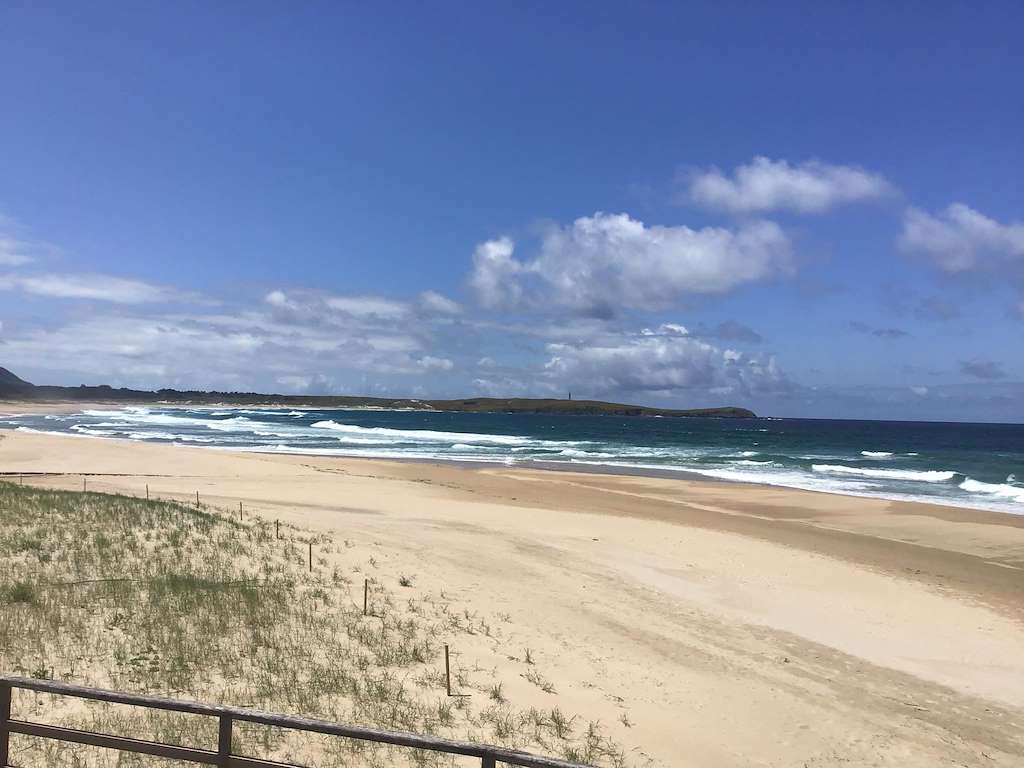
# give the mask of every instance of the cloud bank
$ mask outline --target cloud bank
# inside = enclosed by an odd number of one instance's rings
[[[546,375],[567,387],[602,393],[624,392],[629,393],[708,393],[723,397],[786,390],[792,386],[770,355],[751,355],[731,349],[723,349],[691,336],[685,327],[675,324],[663,324],[657,328],[594,339],[574,344],[552,343],[546,348],[551,356],[545,365]]]

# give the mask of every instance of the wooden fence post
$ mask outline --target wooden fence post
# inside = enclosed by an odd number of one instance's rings
[[[218,749],[218,764],[224,766],[230,765],[230,757],[232,753],[232,725],[233,721],[232,717],[222,714],[219,718]]]
[[[368,613],[368,579],[364,579],[364,599],[363,614],[365,617]]]
[[[449,651],[449,647],[446,643],[444,647],[445,657],[446,685],[447,694],[450,698],[452,695],[451,689],[450,670]]]
[[[9,724],[11,705],[12,687],[8,684],[0,684],[0,766],[9,766]]]
[[[313,545],[311,541],[309,544],[309,571],[312,572],[313,568]]]

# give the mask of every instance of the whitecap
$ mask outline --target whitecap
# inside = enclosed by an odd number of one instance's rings
[[[944,482],[952,479],[958,474],[954,471],[940,470],[916,471],[893,469],[872,469],[839,465],[814,464],[811,469],[815,472],[853,475],[871,478],[901,480],[929,482]]]
[[[968,477],[958,486],[962,489],[970,493],[981,493],[1010,499],[1020,503],[1024,503],[1024,487],[1005,484],[997,484],[981,482]]]
[[[550,441],[510,435],[498,435],[428,430],[406,430],[381,427],[364,427],[339,423],[332,420],[313,422],[312,427],[318,429],[325,429],[360,435],[370,435],[400,439],[406,442],[448,442],[479,443],[501,445],[557,445],[562,446],[579,444],[580,441]]]

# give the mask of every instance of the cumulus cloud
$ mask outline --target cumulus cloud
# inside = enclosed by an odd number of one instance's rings
[[[523,264],[513,258],[515,242],[506,236],[480,243],[475,249],[473,256],[473,269],[469,282],[479,301],[484,307],[493,308],[514,306],[519,303],[523,292],[517,278],[524,269]]]
[[[1024,267],[1024,223],[1016,222],[1003,224],[961,203],[955,203],[935,215],[913,207],[906,211],[899,243],[906,252],[926,256],[946,272],[958,273],[973,269],[1015,262]]]
[[[723,349],[691,336],[683,326],[665,324],[653,329],[646,329],[634,334],[626,333],[574,344],[558,343],[547,345],[550,357],[545,366],[546,377],[565,386],[596,394],[652,392],[694,395],[698,393],[715,396],[787,390],[791,385],[772,356],[752,355],[727,348]]]
[[[201,300],[198,295],[138,280],[99,274],[9,274],[0,276],[0,290],[18,290],[35,295],[55,298],[95,300],[121,304],[135,304]]]
[[[960,362],[960,373],[984,380],[995,380],[1007,378],[1007,374],[1000,363],[993,361],[974,359]]]
[[[543,236],[536,257],[525,261],[515,258],[515,243],[506,237],[477,246],[470,283],[482,305],[491,308],[513,308],[523,305],[561,307],[592,316],[609,317],[622,308],[651,310],[669,307],[686,295],[723,293],[748,282],[760,280],[790,269],[791,248],[788,238],[775,223],[764,221],[749,222],[736,229],[709,227],[697,230],[684,226],[649,226],[624,214],[596,213],[565,226],[551,226]]]
[[[786,210],[802,213],[822,213],[840,205],[880,199],[894,194],[894,187],[882,176],[854,166],[829,164],[814,160],[792,165],[786,161],[757,156],[748,164],[736,167],[730,178],[717,168],[693,171],[685,177],[685,200],[705,207],[725,210],[734,213],[757,213]]]

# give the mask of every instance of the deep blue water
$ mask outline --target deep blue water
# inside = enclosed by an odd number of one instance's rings
[[[692,472],[711,477],[849,494],[923,500],[1024,513],[1024,425],[776,419],[735,420],[683,418],[554,416],[367,410],[258,410],[227,408],[130,408],[113,410],[88,410],[77,414],[0,417],[0,426],[62,433],[243,450],[374,457],[429,458],[528,465],[537,461]]]

